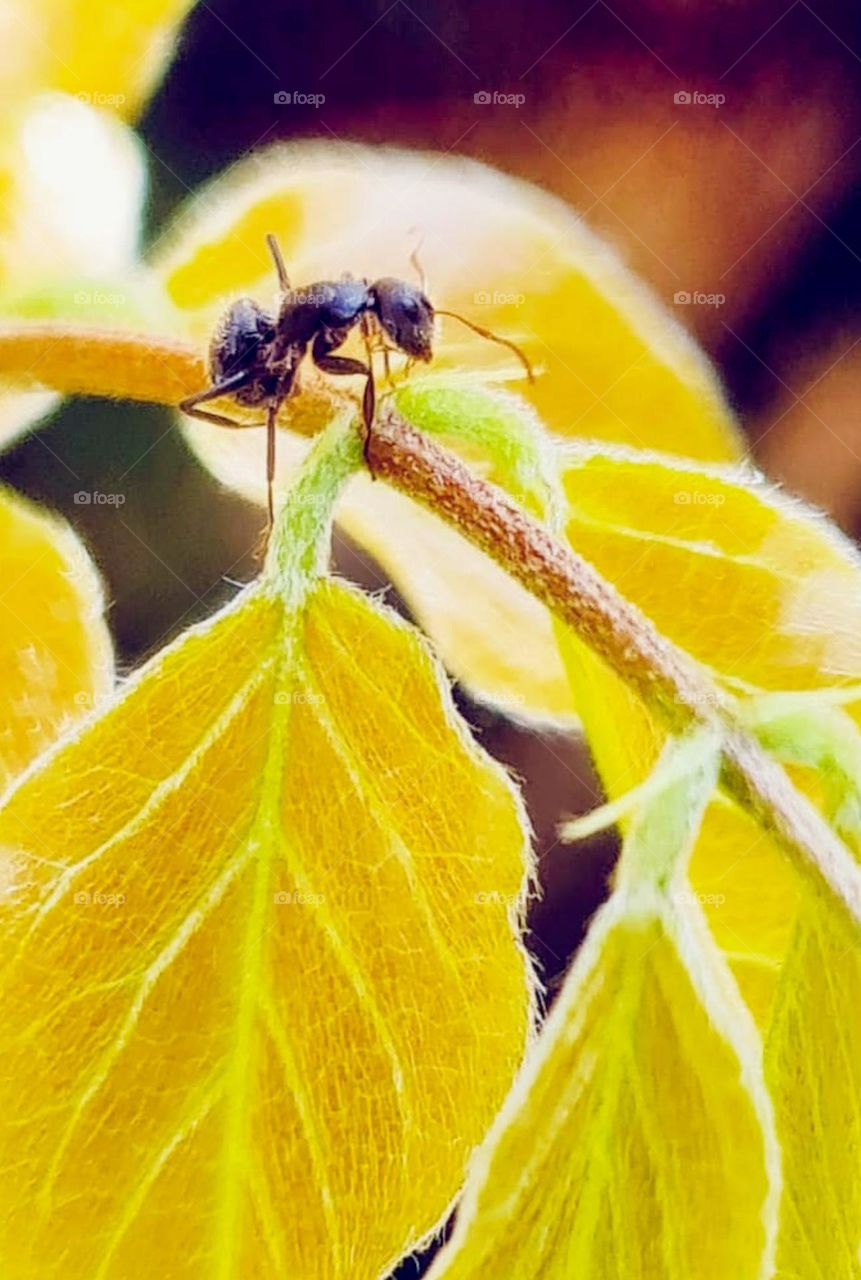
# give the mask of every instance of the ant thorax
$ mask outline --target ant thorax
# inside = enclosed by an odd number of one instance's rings
[[[277,350],[284,350],[291,345],[300,346],[303,350],[322,332],[347,335],[355,326],[370,304],[367,283],[350,277],[346,277],[339,281],[318,281],[299,288],[292,288],[284,294],[278,316],[276,346]]]

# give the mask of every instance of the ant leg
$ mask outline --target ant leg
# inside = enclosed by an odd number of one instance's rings
[[[371,478],[375,479],[369,453],[376,408],[376,389],[374,377],[374,349],[372,338],[375,331],[371,317],[367,311],[362,315],[360,329],[367,357],[368,373],[363,394],[363,416],[365,431],[363,445],[363,456]],[[391,390],[391,377],[387,353],[384,355],[386,375]],[[382,334],[380,333],[384,348],[385,342]]]
[[[276,467],[276,431],[277,425],[278,403],[277,399],[271,399],[268,406],[266,426],[267,430],[267,502],[268,520],[267,535],[271,533],[274,522],[274,486]]]
[[[386,382],[390,390],[395,389],[389,356],[393,354],[401,354],[397,348],[387,343],[385,336],[380,327],[375,327],[371,316],[366,313],[361,318],[361,332],[368,358],[369,366],[373,367],[373,355],[378,352],[383,353],[384,370]]]
[[[352,358],[325,354],[314,355],[314,363],[323,371],[339,376],[360,375],[368,376],[370,372],[369,367],[361,361]]]
[[[242,427],[247,425],[229,417],[199,408],[200,404],[231,394],[247,385],[251,380],[248,374],[242,372],[230,376],[197,393],[183,399],[177,406],[180,412],[221,426]]]
[[[270,233],[266,235],[266,241],[274,262],[279,281],[279,285],[282,292],[287,293],[290,289],[290,283],[286,268],[277,239],[274,234]]]
[[[363,418],[365,430],[363,445],[363,456],[371,477],[375,478],[369,455],[370,446],[375,415],[376,403],[376,392],[373,372],[368,373],[363,394]]]
[[[373,425],[376,397],[373,372],[369,365],[353,358],[316,353],[316,340],[311,352],[315,363],[322,371],[339,376],[363,375],[366,379],[362,402],[364,431],[363,453],[366,461],[369,465],[368,450],[371,432]]]

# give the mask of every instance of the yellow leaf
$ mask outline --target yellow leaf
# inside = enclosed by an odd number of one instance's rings
[[[570,543],[649,616],[661,632],[709,668],[723,690],[745,699],[771,690],[826,692],[861,680],[861,580],[857,551],[827,523],[746,471],[704,468],[660,458],[577,448],[570,456],[563,477],[571,509],[568,536]],[[709,808],[690,871],[714,930],[759,1021],[765,1022],[779,966],[789,940],[798,903],[798,880],[771,840],[734,806],[718,801]],[[615,797],[644,779],[656,759],[664,734],[633,695],[565,629],[557,629],[589,741],[608,793]]]
[[[22,299],[52,285],[64,294],[54,304],[73,320],[99,318],[106,326],[116,323],[128,298],[120,291],[94,288],[88,277],[127,277],[137,253],[140,217],[145,188],[145,171],[140,146],[129,129],[114,118],[72,98],[49,93],[18,104],[4,113],[0,142],[0,295],[4,315],[14,313]],[[0,445],[7,443],[26,425],[44,415],[56,398],[43,392],[16,394],[4,392],[0,398]]]
[[[103,602],[100,582],[85,551],[68,527],[6,490],[0,492],[0,728],[0,790],[67,726],[107,697],[113,682],[113,660],[109,636],[103,618]]]
[[[861,1275],[861,1181],[857,1175],[861,1145],[861,1026],[858,1015],[861,969],[858,940],[823,902],[812,895],[804,904],[782,975],[766,1047],[766,1074],[775,1109],[784,1160],[786,1186],[777,1254],[778,1275],[798,1280],[857,1280]]]
[[[0,285],[7,296],[33,288],[40,281],[84,273],[107,276],[126,270],[137,254],[141,208],[145,192],[145,171],[140,146],[126,126],[72,98],[56,94],[32,98],[7,115],[0,145],[0,180],[5,196],[0,208]]]
[[[249,294],[270,306],[275,282],[263,237],[270,231],[279,235],[293,280],[299,285],[342,274],[413,276],[408,258],[417,244],[435,305],[452,309],[520,344],[539,372],[532,388],[512,354],[446,318],[439,322],[435,367],[477,371],[478,377],[511,383],[534,406],[546,428],[565,435],[587,435],[717,460],[737,457],[741,443],[709,365],[697,348],[612,253],[565,205],[537,189],[461,158],[352,147],[348,158],[326,146],[307,144],[281,149],[237,167],[181,220],[155,265],[185,319],[184,332],[206,343],[223,307],[236,295]],[[360,481],[340,513],[345,529],[375,555],[433,636],[449,668],[476,692],[527,716],[570,718],[574,709],[547,612],[456,533],[385,487]],[[188,428],[193,448],[223,481],[261,498],[264,442],[258,433],[219,431],[197,422]],[[283,423],[299,408],[301,397],[287,406]],[[284,439],[279,449],[286,463],[291,451]]]
[[[120,5],[105,5],[96,0],[5,0],[0,58],[0,95],[7,103],[46,89],[61,90],[97,107],[127,118],[133,117],[156,86],[173,51],[177,28],[191,6],[190,0],[130,0]]]
[[[763,1280],[770,1276],[780,1187],[779,1157],[770,1102],[764,1088],[759,1038],[687,886],[685,867],[708,799],[717,784],[720,742],[708,731],[669,741],[635,811],[621,856],[615,892],[593,923],[540,1038],[471,1173],[451,1244],[431,1273],[433,1280],[469,1280],[498,1275],[514,1280]]]
[[[670,910],[657,894],[616,894],[595,920],[532,1057],[474,1166],[451,1243],[431,1273],[432,1280],[485,1280],[489,1275],[521,1280],[762,1280],[770,1275],[779,1173],[770,1107],[761,1080],[760,1051],[755,1030],[716,957],[705,925],[696,912]]]
[[[0,1269],[7,1280],[147,1280],[164,1275],[199,1277],[302,1276],[304,1280],[373,1280],[438,1224],[461,1185],[467,1157],[499,1107],[523,1052],[533,1010],[528,963],[516,937],[529,848],[521,807],[504,772],[480,751],[457,719],[433,659],[415,630],[350,588],[317,577],[334,491],[360,459],[356,435],[333,448],[327,434],[281,520],[265,576],[224,612],[188,633],[139,672],[116,707],[47,759],[0,808],[0,834],[10,885],[2,916],[0,1143]]]
[[[443,318],[435,349],[435,367],[485,370],[518,385],[546,426],[563,434],[589,435],[713,459],[735,457],[741,443],[707,360],[643,286],[627,272],[615,254],[565,204],[532,186],[460,157],[355,147],[349,157],[329,146],[311,143],[278,148],[234,168],[180,219],[155,264],[174,303],[187,313],[189,329],[206,341],[226,301],[247,291],[269,305],[276,288],[264,235],[276,232],[297,286],[350,271],[372,279],[386,275],[415,277],[408,258],[417,245],[434,304],[454,310],[518,343],[541,374],[531,389],[512,353]]]

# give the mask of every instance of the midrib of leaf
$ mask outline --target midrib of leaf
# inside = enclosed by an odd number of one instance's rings
[[[266,935],[272,895],[273,854],[278,844],[279,806],[290,705],[289,698],[281,702],[274,700],[269,741],[259,801],[250,836],[251,861],[255,869],[252,899],[239,959],[242,972],[232,1053],[225,1080],[226,1116],[224,1128],[220,1206],[217,1213],[219,1229],[215,1253],[215,1275],[221,1280],[229,1280],[237,1274],[237,1257],[241,1240],[242,1196],[248,1168],[246,1153],[250,1124],[251,1096],[256,1079],[255,1058],[256,1025],[265,986]],[[297,613],[285,608],[280,645],[283,654],[277,688],[281,692],[289,682],[283,678],[296,649]]]
[[[613,521],[585,515],[572,508],[572,521],[576,531],[568,538],[572,545],[577,546],[576,527],[590,528],[600,533],[611,533],[634,543],[647,545],[642,555],[647,555],[649,545],[662,546],[682,553],[691,559],[713,560],[733,567],[743,567],[753,570],[782,587],[792,584],[802,591],[809,585],[806,575],[792,572],[787,566],[781,566],[779,570],[771,563],[754,553],[743,554],[729,551],[718,544],[640,529]],[[801,628],[800,634],[807,634]]]
[[[243,1190],[252,1186],[247,1156],[253,1091],[256,1081],[255,1048],[259,1033],[256,1023],[265,1005],[267,930],[273,895],[273,865],[283,838],[281,815],[282,780],[287,757],[292,701],[289,694],[296,679],[296,656],[307,600],[319,573],[319,561],[330,531],[333,507],[341,488],[359,462],[358,437],[347,420],[339,419],[324,432],[309,455],[274,530],[263,576],[264,587],[278,597],[282,612],[275,691],[289,696],[274,698],[270,732],[258,806],[252,824],[250,842],[255,870],[252,899],[240,955],[242,971],[233,1050],[225,1081],[226,1106],[214,1278],[228,1280],[239,1276],[238,1261],[242,1238]]]
[[[686,538],[622,524],[616,521],[585,514],[575,506],[570,507],[570,523],[604,533],[608,532],[633,541],[659,545],[683,552],[687,555],[726,561],[735,564],[747,565],[776,577],[774,568],[754,555],[745,555],[730,553],[716,543]],[[787,579],[801,583],[801,578],[781,572],[781,580]],[[570,539],[576,546],[576,537]]]
[[[602,1058],[600,1099],[590,1129],[590,1143],[597,1157],[590,1162],[577,1207],[578,1229],[570,1261],[572,1274],[588,1275],[591,1269],[590,1257],[592,1241],[607,1193],[611,1161],[617,1141],[616,1124],[618,1109],[618,1092],[625,1074],[626,1056],[624,1051]],[[641,965],[628,974],[613,1008],[613,1025],[619,1025],[627,1037],[632,1014],[642,998],[644,971]],[[584,961],[581,982],[596,980],[603,948],[608,944],[619,923],[614,903],[605,912],[601,928]]]

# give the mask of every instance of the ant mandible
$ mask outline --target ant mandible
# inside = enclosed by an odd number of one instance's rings
[[[451,316],[482,336],[511,349],[523,363],[530,383],[535,378],[525,354],[513,343],[451,311],[434,309],[423,288],[388,276],[372,282],[345,275],[340,281],[322,281],[293,290],[275,235],[265,237],[275,265],[282,297],[277,315],[273,315],[249,298],[240,298],[231,305],[214,332],[209,351],[211,386],[183,400],[178,407],[184,413],[220,425],[237,426],[247,425],[199,406],[227,395],[246,406],[266,406],[268,519],[270,529],[274,518],[273,495],[277,415],[283,402],[298,391],[298,368],[309,350],[316,367],[329,374],[365,377],[362,407],[365,433],[364,444],[366,462],[376,406],[376,392],[372,363],[374,337],[384,354],[387,373],[389,352],[405,353],[409,362],[431,360],[435,315]],[[359,324],[367,353],[367,363],[334,353]]]

